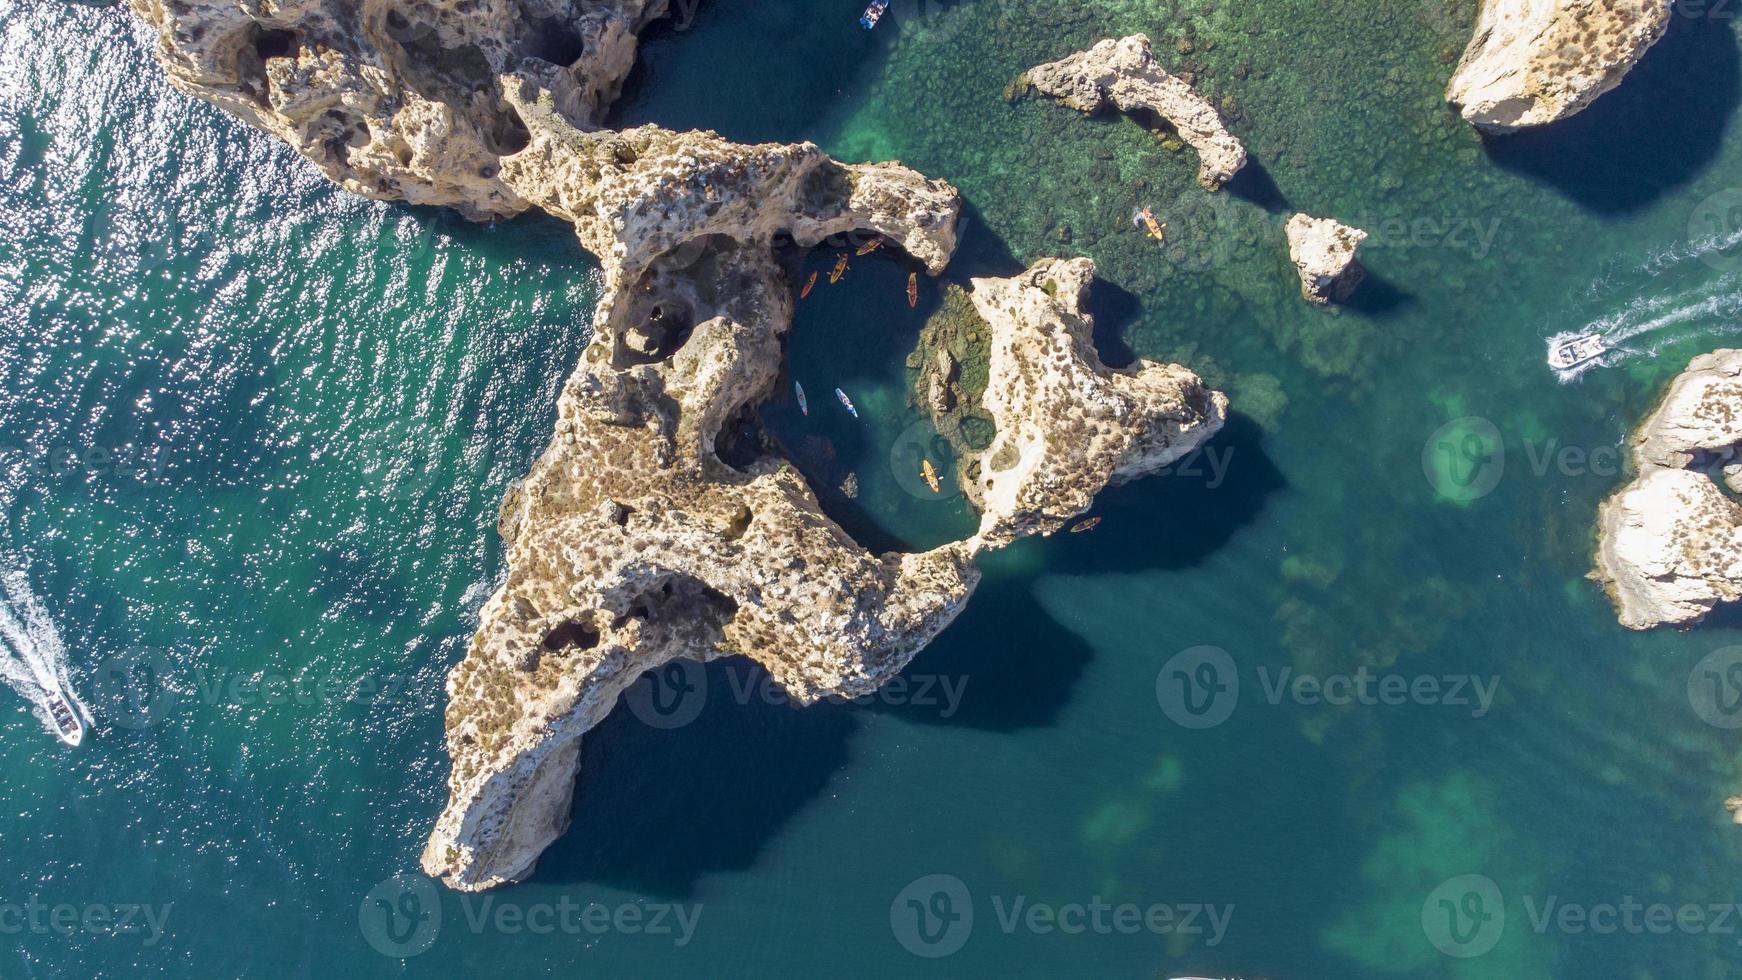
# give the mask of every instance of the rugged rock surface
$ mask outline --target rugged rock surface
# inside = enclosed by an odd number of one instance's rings
[[[1290,257],[1299,274],[1303,297],[1315,303],[1345,300],[1365,276],[1365,271],[1356,258],[1357,249],[1367,236],[1366,232],[1327,218],[1318,218],[1297,212],[1284,224]]]
[[[634,32],[665,9],[664,0],[442,0],[424,5],[312,0],[269,6],[226,0],[130,1],[159,31],[159,55],[177,85],[288,141],[343,187],[372,197],[451,206],[476,219],[501,218],[534,206],[569,221],[604,273],[592,338],[560,395],[553,441],[503,501],[498,527],[507,544],[507,577],[482,610],[479,632],[448,679],[449,800],[423,852],[423,869],[457,889],[481,889],[522,878],[569,821],[581,736],[606,716],[628,684],[659,665],[738,654],[759,662],[798,703],[875,691],[957,616],[979,578],[973,556],[1022,532],[1051,530],[1111,479],[1128,479],[1215,430],[1226,402],[1181,369],[1144,364],[1138,372],[1107,372],[1093,356],[1075,299],[1051,308],[1040,287],[987,286],[1010,306],[1005,364],[1027,387],[1000,406],[1000,423],[1023,435],[1024,467],[989,533],[917,554],[871,554],[826,516],[803,477],[771,446],[752,409],[776,393],[794,303],[774,246],[863,231],[879,234],[938,274],[955,250],[956,190],[895,164],[841,165],[810,144],[741,146],[707,133],[673,133],[651,125],[616,133],[596,127],[634,56]],[[1088,268],[1072,271],[1065,297],[1080,296]],[[954,362],[934,366],[947,385]]]
[[[1446,96],[1468,122],[1487,132],[1502,133],[1544,124],[1573,115],[1621,82],[1624,75],[1664,33],[1671,17],[1672,0],[1483,0],[1475,32],[1450,82]]]
[[[982,400],[997,429],[991,445],[979,458],[977,496],[983,508],[978,541],[993,548],[1030,534],[1050,534],[1090,507],[1099,489],[1143,476],[1180,459],[1222,428],[1228,401],[1185,367],[1142,360],[1116,371],[1103,365],[1092,344],[1093,320],[1082,310],[1095,269],[1090,259],[1041,259],[1018,277],[973,279],[971,299],[988,326],[990,341],[989,380]]]
[[[1711,475],[1735,458],[1742,437],[1742,350],[1720,350],[1693,359],[1686,370],[1673,381],[1661,404],[1631,437],[1638,477],[1600,507],[1595,577],[1605,585],[1617,607],[1620,622],[1631,629],[1644,629],[1667,623],[1692,623],[1721,603],[1742,598],[1742,508],[1721,490]]]
[[[1087,114],[1098,112],[1110,103],[1127,113],[1154,113],[1176,130],[1182,140],[1197,151],[1200,158],[1199,183],[1212,190],[1222,187],[1246,162],[1246,152],[1241,142],[1227,130],[1215,108],[1181,79],[1168,73],[1156,62],[1147,36],[1139,34],[1120,39],[1101,40],[1088,50],[1029,70],[1018,82],[1018,89],[1025,84]]]

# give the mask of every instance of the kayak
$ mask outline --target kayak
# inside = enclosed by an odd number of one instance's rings
[[[859,418],[859,413],[845,392],[841,389],[837,387],[834,392],[838,400],[846,409],[853,418]]]
[[[808,417],[808,402],[804,390],[799,382],[795,381],[794,386],[795,395],[802,414]]]
[[[844,252],[840,254],[836,264],[829,275],[829,280],[830,284],[837,283],[844,274],[848,266],[848,254]]]
[[[1083,520],[1070,528],[1070,533],[1082,533],[1093,529],[1101,523],[1102,518],[1098,516]]]
[[[803,286],[799,295],[799,299],[803,299],[807,297],[816,284],[818,277],[818,273],[813,271],[808,278]]]
[[[907,297],[910,308],[914,308],[917,306],[918,294],[918,288],[917,273],[910,273],[907,285]]]
[[[922,459],[922,475],[933,493],[941,493],[941,485],[937,474],[932,464],[929,459]]]
[[[858,248],[856,255],[863,256],[869,254],[882,246],[882,240],[878,238],[874,238]]]

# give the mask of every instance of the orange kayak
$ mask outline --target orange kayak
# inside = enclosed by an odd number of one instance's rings
[[[931,462],[927,459],[922,459],[922,474],[933,493],[941,493],[941,485],[937,474]]]
[[[917,307],[918,293],[917,273],[910,273],[907,286],[907,297],[910,308]]]
[[[1098,516],[1083,520],[1070,528],[1070,533],[1082,533],[1093,529],[1101,523],[1102,518]]]
[[[848,255],[843,252],[840,255],[836,264],[830,274],[829,279],[830,284],[837,283],[844,274],[847,269],[848,263]]]
[[[862,256],[866,255],[874,251],[882,245],[882,239],[874,238],[858,248],[856,255]]]
[[[818,273],[813,271],[808,278],[803,286],[799,295],[799,299],[803,299],[808,296],[816,284],[818,277]]]

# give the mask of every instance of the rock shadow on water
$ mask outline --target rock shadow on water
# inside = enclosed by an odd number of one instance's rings
[[[921,653],[902,675],[905,686],[899,693],[871,700],[871,709],[915,723],[966,727],[1000,734],[1055,725],[1092,657],[1092,648],[1081,637],[1058,624],[1032,596],[1029,576],[986,577],[958,620]]]
[[[705,702],[693,720],[665,729],[646,724],[623,699],[606,719],[584,737],[571,826],[544,854],[531,880],[535,883],[593,883],[670,900],[688,900],[702,875],[749,870],[784,825],[827,788],[834,773],[849,762],[848,742],[858,726],[852,705],[825,702],[798,709],[784,700],[760,667],[738,656],[710,662],[703,670]]]
[[[1392,281],[1373,272],[1371,268],[1367,268],[1365,276],[1347,299],[1340,304],[1348,310],[1371,316],[1376,316],[1394,313],[1414,305],[1416,301],[1415,294],[1403,289]]]
[[[1267,169],[1255,158],[1249,155],[1244,165],[1223,187],[1224,191],[1258,206],[1268,214],[1275,215],[1282,214],[1291,210],[1288,200],[1274,181]]]
[[[1607,214],[1628,212],[1651,204],[1673,188],[1689,181],[1716,156],[1742,92],[1742,68],[1739,64],[1736,37],[1727,18],[1674,16],[1664,37],[1650,49],[1617,88],[1601,96],[1579,114],[1537,129],[1485,140],[1485,150],[1496,164],[1548,183],[1587,209]]]
[[[1262,450],[1263,428],[1249,417],[1233,412],[1223,430],[1205,444],[1161,473],[1101,492],[1088,515],[1104,519],[1096,529],[1080,534],[1061,532],[1044,541],[1047,571],[1064,574],[1105,574],[1154,570],[1177,570],[1195,567],[1228,542],[1238,530],[1256,520],[1271,495],[1287,487],[1286,478]]]

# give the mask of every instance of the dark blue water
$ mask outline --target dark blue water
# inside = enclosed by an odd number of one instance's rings
[[[1723,977],[1742,969],[1734,829],[1720,803],[1742,785],[1742,740],[1688,697],[1703,660],[1739,642],[1732,617],[1683,633],[1628,634],[1586,580],[1595,504],[1622,481],[1612,454],[1673,372],[1731,335],[1737,258],[1724,239],[1742,144],[1731,130],[1742,75],[1732,21],[1685,16],[1621,89],[1557,128],[1485,147],[1438,99],[1475,16],[1472,6],[1393,2],[899,4],[874,35],[851,26],[857,6],[719,0],[686,33],[658,30],[618,121],[708,127],[740,140],[811,139],[846,159],[897,158],[963,188],[971,219],[949,278],[1010,274],[1040,255],[1091,255],[1103,350],[1183,361],[1232,394],[1236,417],[1206,452],[1171,475],[1107,492],[1095,532],[1024,543],[993,558],[970,610],[879,699],[793,711],[742,662],[712,664],[693,720],[664,729],[619,710],[586,743],[574,825],[527,884],[475,899],[380,883],[409,872],[445,793],[441,687],[503,567],[494,508],[547,439],[557,389],[585,341],[597,269],[561,223],[532,217],[497,226],[344,196],[273,140],[169,90],[123,11],[0,3],[0,554],[51,618],[69,679],[94,722],[79,751],[58,745],[24,696],[1,690],[0,976],[834,976]],[[845,526],[882,547],[928,547],[973,527],[961,496],[915,488],[912,444],[934,445],[908,398],[905,357],[940,289],[907,308],[904,266],[874,254],[800,304],[790,361],[812,404],[771,403],[763,414]],[[1001,97],[1022,68],[1137,29],[1224,108],[1257,164],[1223,195],[1195,188],[1195,161],[1129,123]],[[1341,313],[1312,309],[1297,296],[1279,225],[1291,209],[1365,226],[1371,279]],[[1543,336],[1597,323],[1634,333],[1635,357],[1564,387],[1542,366]],[[1173,248],[1158,251],[1128,224],[1138,202],[1165,216]],[[6,651],[19,664],[53,638],[29,631]],[[832,401],[839,384],[865,416],[855,424]]]

